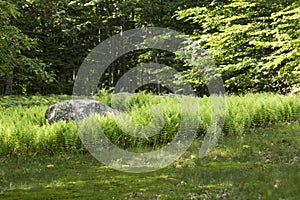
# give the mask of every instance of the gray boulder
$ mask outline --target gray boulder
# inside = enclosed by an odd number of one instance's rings
[[[46,119],[47,119],[49,124],[52,124],[56,122],[64,120],[65,121],[76,120],[80,120],[85,118],[88,117],[93,114],[97,114],[102,116],[106,116],[107,112],[109,112],[115,115],[117,111],[116,111],[110,107],[98,101],[92,100],[66,100],[53,105],[48,108],[45,114]]]

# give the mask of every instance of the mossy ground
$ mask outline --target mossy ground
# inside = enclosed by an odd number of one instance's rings
[[[133,199],[252,199],[298,199],[300,195],[300,125],[297,121],[291,124],[281,124],[266,128],[248,130],[243,136],[229,136],[221,138],[218,144],[210,154],[203,159],[197,159],[200,142],[196,141],[182,157],[169,167],[150,173],[133,174],[116,171],[101,164],[89,154],[57,154],[53,155],[5,156],[0,156],[0,199],[31,199],[95,199],[99,200],[114,199],[124,200]]]

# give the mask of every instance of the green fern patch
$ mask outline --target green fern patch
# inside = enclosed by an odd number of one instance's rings
[[[139,152],[143,148],[149,150],[162,147],[172,141],[182,124],[182,114],[189,117],[189,123],[198,122],[197,135],[200,141],[206,133],[211,123],[212,109],[211,97],[198,98],[199,106],[199,116],[189,116],[193,107],[181,107],[181,98],[177,97],[164,97],[153,96],[142,93],[128,98],[127,105],[122,105],[125,101],[116,100],[116,104],[123,112],[116,117],[109,115],[106,117],[94,116],[96,122],[108,139],[121,148],[126,149],[134,149]],[[0,99],[0,154],[37,154],[42,153],[53,154],[61,152],[70,152],[75,153],[87,151],[86,150],[77,132],[77,126],[75,122],[57,122],[50,126],[44,117],[47,106],[50,102],[54,103],[60,100],[67,99],[67,97],[53,97],[4,97]],[[228,96],[225,98],[226,102],[226,114],[224,124],[222,131],[225,137],[229,135],[241,135],[251,132],[250,130],[257,127],[268,127],[277,123],[288,122],[299,120],[300,116],[300,103],[299,98],[273,94],[263,93],[261,94],[248,94],[241,96]],[[106,103],[112,97],[107,95],[100,98]]]

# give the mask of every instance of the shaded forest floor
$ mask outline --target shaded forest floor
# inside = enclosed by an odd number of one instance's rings
[[[196,141],[184,155],[171,166],[151,173],[132,174],[117,171],[104,166],[89,154],[62,154],[51,156],[47,155],[0,157],[0,199],[105,199],[117,199],[121,200],[138,199],[257,199],[297,199],[300,195],[299,187],[300,183],[300,124],[296,122],[291,124],[281,124],[266,128],[249,130],[242,136],[222,137],[213,151],[204,159],[198,159],[198,150],[201,144]]]

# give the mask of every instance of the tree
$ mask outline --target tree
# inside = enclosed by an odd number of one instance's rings
[[[26,93],[28,87],[37,83],[42,82],[49,81],[51,78],[51,76],[45,72],[45,66],[40,60],[33,58],[28,57],[23,55],[23,51],[30,51],[34,50],[36,42],[25,34],[19,29],[15,26],[17,18],[21,15],[17,10],[15,5],[6,1],[0,1],[0,47],[1,45],[0,54],[0,77],[3,82],[0,83],[2,87],[0,93],[8,95],[15,93]]]
[[[293,1],[261,1],[257,0],[249,1],[241,0],[219,1],[216,0],[205,6],[192,8],[180,11],[174,16],[181,21],[190,24],[197,25],[197,29],[193,30],[193,34],[198,43],[209,51],[214,58],[216,64],[221,72],[228,92],[234,93],[238,93],[266,91],[288,93],[293,85],[299,83],[299,79],[297,75],[300,62],[297,58],[299,54],[299,5]]]

